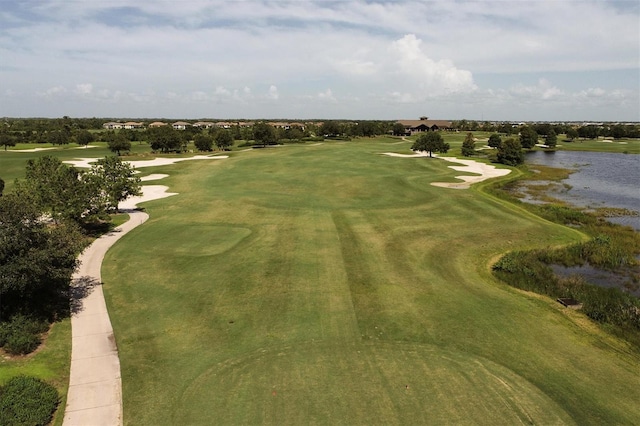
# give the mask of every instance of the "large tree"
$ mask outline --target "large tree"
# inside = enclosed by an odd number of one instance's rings
[[[396,136],[404,136],[406,132],[405,126],[402,123],[398,122],[397,122],[393,125],[392,130],[393,134]]]
[[[116,153],[119,157],[121,154],[121,152],[129,152],[131,149],[131,142],[127,138],[125,134],[119,131],[113,139],[107,142],[108,147],[110,151]]]
[[[557,144],[557,135],[553,129],[551,129],[547,135],[546,138],[546,145],[550,148],[556,148]]]
[[[521,147],[527,149],[531,149],[537,144],[538,140],[538,135],[534,129],[528,126],[523,126],[520,131],[520,141]]]
[[[419,136],[417,140],[414,143],[411,148],[414,151],[428,151],[431,158],[433,152],[446,153],[450,149],[450,145],[444,141],[440,133],[436,131],[434,132],[427,132]]]
[[[264,146],[268,145],[272,145],[277,143],[277,136],[276,131],[274,127],[264,122],[259,122],[254,125],[253,130],[253,137],[256,143],[261,144]]]
[[[232,146],[234,141],[231,132],[225,129],[223,129],[216,133],[215,140],[216,145],[220,150],[225,150],[231,146]]]
[[[461,154],[464,156],[471,156],[475,154],[475,139],[472,133],[467,133],[467,134],[461,148]]]
[[[498,149],[497,158],[498,162],[508,165],[515,166],[519,165],[524,163],[524,153],[521,145],[519,141],[513,138],[509,138],[504,141]]]
[[[497,133],[493,133],[495,134],[490,135],[488,142],[488,146],[492,148],[498,148],[501,146],[502,142],[501,138]]]
[[[17,183],[23,192],[33,194],[34,201],[43,212],[48,213],[57,221],[68,219],[79,221],[86,209],[86,201],[88,196],[87,189],[80,178],[80,172],[73,167],[65,165],[56,157],[44,156],[39,159],[32,159],[27,162],[25,179]]]
[[[13,134],[12,134],[4,128],[0,131],[0,145],[3,146],[5,151],[7,150],[7,147],[16,145],[16,139]]]
[[[87,130],[80,130],[76,135],[76,142],[80,145],[85,147],[95,140],[95,136],[90,132]]]
[[[83,177],[83,182],[87,185],[92,196],[90,200],[90,204],[87,209],[92,212],[98,214],[102,211],[110,212],[118,210],[119,203],[131,196],[136,196],[141,194],[141,179],[135,175],[135,169],[127,162],[123,162],[118,156],[108,156],[102,159],[99,159]]]
[[[151,128],[147,129],[147,140],[153,151],[170,152],[181,152],[184,148],[183,140],[176,130],[175,130],[170,126],[160,126],[162,127]]]
[[[195,136],[194,140],[194,144],[196,148],[200,151],[212,151],[213,143],[213,139],[211,136],[203,134],[199,134]]]
[[[32,194],[18,188],[0,198],[0,272],[0,320],[6,320],[15,314],[32,315],[52,320],[69,308],[67,292],[71,276],[77,265],[76,257],[81,248],[81,237],[74,225],[69,223],[52,226],[42,220],[42,212]]]

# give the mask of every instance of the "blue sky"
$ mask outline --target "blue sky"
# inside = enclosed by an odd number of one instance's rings
[[[636,1],[419,1],[316,1],[94,0],[0,0],[0,116],[17,117],[93,117],[242,118],[304,118],[387,119],[429,117],[446,119],[640,121],[640,3]]]

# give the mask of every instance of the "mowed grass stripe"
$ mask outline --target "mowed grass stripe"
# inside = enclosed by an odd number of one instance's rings
[[[384,139],[338,145],[288,147],[243,153],[214,164],[185,163],[160,169],[172,176],[165,181],[179,196],[147,204],[152,220],[123,239],[108,255],[102,272],[121,357],[127,424],[183,424],[288,424],[513,423],[531,420],[535,423],[637,423],[640,416],[638,381],[640,358],[615,340],[544,298],[527,295],[492,280],[486,262],[505,250],[567,243],[582,238],[575,230],[559,227],[504,205],[473,190],[459,191],[429,186],[429,181],[451,179],[456,174],[441,159],[393,159],[378,154],[390,149]]]

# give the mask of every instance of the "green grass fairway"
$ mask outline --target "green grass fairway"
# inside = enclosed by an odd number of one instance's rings
[[[580,315],[546,299],[520,292],[493,280],[487,264],[503,251],[519,248],[564,244],[584,238],[577,231],[552,224],[474,190],[455,190],[430,186],[432,181],[453,181],[456,174],[444,160],[421,158],[396,158],[378,155],[384,151],[407,152],[410,144],[388,139],[373,139],[354,142],[282,147],[234,153],[228,160],[186,162],[151,170],[171,175],[162,182],[181,195],[145,204],[152,219],[123,238],[107,255],[101,272],[121,359],[125,423],[133,425],[184,424],[605,424],[640,424],[640,355],[593,326]]]

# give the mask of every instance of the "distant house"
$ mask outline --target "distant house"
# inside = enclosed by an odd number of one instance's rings
[[[138,129],[143,127],[143,123],[139,122],[126,122],[123,124],[123,128],[126,129]]]
[[[182,121],[178,121],[172,124],[173,129],[178,130],[186,130],[187,127],[192,125],[190,123]]]
[[[123,128],[123,123],[115,122],[108,122],[103,124],[103,128],[108,130],[121,129]]]
[[[214,127],[215,125],[214,123],[210,122],[197,122],[193,124],[193,127],[201,128],[205,129],[209,129]]]
[[[153,122],[148,125],[149,128],[156,128],[160,127],[168,125],[166,124],[168,123],[160,122]]]
[[[399,120],[396,122],[402,124],[405,128],[407,134],[419,133],[429,131],[448,130],[452,129],[453,125],[451,121],[441,120],[429,120],[428,117],[420,117],[420,120]]]

